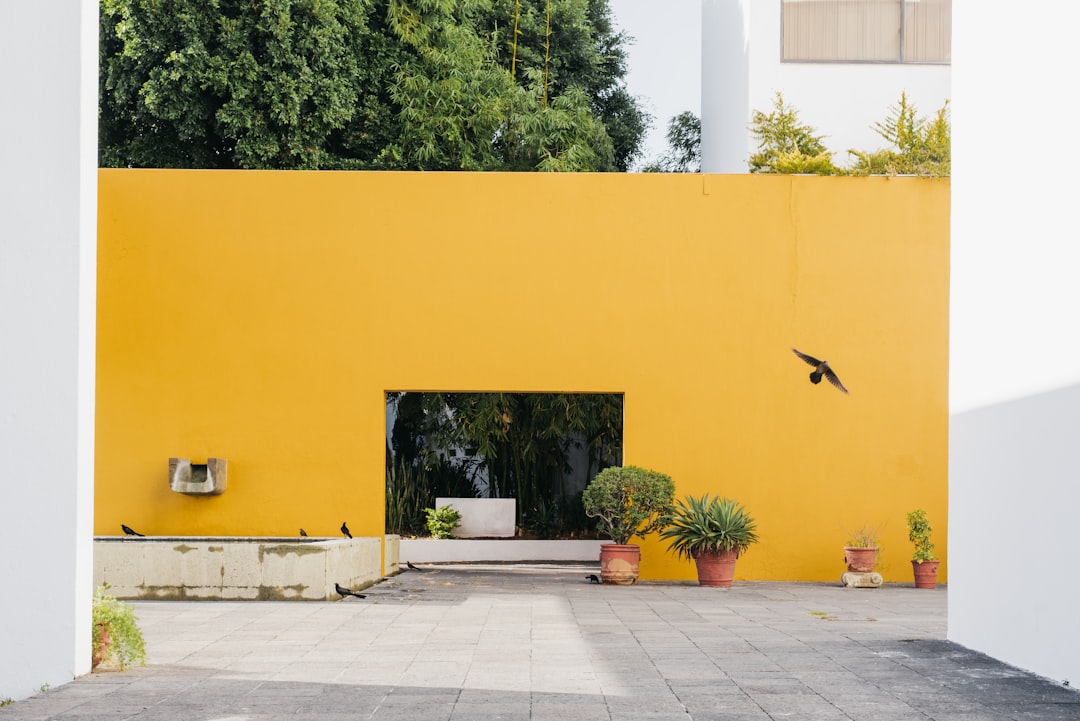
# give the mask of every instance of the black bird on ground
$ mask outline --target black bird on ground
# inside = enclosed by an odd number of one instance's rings
[[[348,528],[345,521],[343,522],[340,528],[341,532],[347,537],[351,539],[353,537]]]
[[[335,589],[338,594],[343,597],[347,596],[351,596],[356,597],[362,599],[366,598],[366,595],[356,592],[344,587],[337,583],[335,583]]]
[[[407,561],[406,565],[410,570],[422,572],[425,570],[414,565],[411,561]]]
[[[591,582],[589,583],[600,584],[601,582],[600,578],[595,574],[590,574],[585,577]]]
[[[301,527],[299,530],[299,535],[302,537],[307,537],[308,535],[306,531]]]
[[[135,531],[131,528],[126,525],[122,524],[121,525],[122,530],[125,535],[142,537],[145,535]]]
[[[829,364],[827,360],[820,360],[812,356],[803,353],[792,347],[793,352],[801,359],[808,364],[815,368],[809,375],[810,381],[814,384],[819,384],[823,377],[831,384],[844,393],[848,393],[847,389],[843,386],[840,380]]]

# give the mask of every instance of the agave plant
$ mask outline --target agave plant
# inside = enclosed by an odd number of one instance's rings
[[[700,497],[689,496],[679,500],[667,520],[667,526],[659,535],[669,543],[669,548],[680,556],[690,559],[702,553],[735,552],[739,556],[752,544],[758,541],[756,533],[756,522],[736,500],[705,495]]]

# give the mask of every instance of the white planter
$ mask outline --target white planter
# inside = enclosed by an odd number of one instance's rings
[[[462,498],[445,497],[447,498],[436,498],[436,509],[450,505],[462,515],[460,524],[452,533],[457,538],[514,538],[516,530],[516,499]]]

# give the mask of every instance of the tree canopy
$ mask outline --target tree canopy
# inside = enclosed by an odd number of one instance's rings
[[[649,118],[625,89],[625,36],[614,29],[606,0],[100,0],[100,161],[103,166],[303,169],[626,170],[638,153]]]
[[[666,135],[668,150],[663,156],[650,162],[643,168],[643,172],[694,173],[700,172],[701,160],[700,146],[701,142],[701,120],[691,111],[685,111],[670,119]]]

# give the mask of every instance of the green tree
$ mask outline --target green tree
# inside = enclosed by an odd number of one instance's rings
[[[475,15],[489,8],[486,0],[390,0],[388,8],[389,25],[398,39],[411,51],[411,56],[399,65],[391,87],[391,97],[400,108],[402,132],[398,140],[383,151],[379,159],[390,168],[432,170],[494,170],[502,168],[502,159],[493,144],[499,130],[504,124],[514,90],[513,79],[495,63],[491,46],[475,32]]]
[[[684,111],[669,121],[666,137],[668,144],[668,151],[660,158],[652,161],[643,168],[643,172],[694,173],[700,172],[701,159],[700,155],[701,129],[700,119],[690,111]]]
[[[246,168],[315,168],[340,166],[344,160],[332,151],[333,138],[350,124],[367,95],[377,96],[383,70],[366,59],[364,53],[370,46],[366,3],[361,0],[262,0],[258,3],[235,0],[101,0],[100,134],[102,164],[167,167]]]
[[[766,113],[757,110],[753,112],[751,129],[758,142],[758,151],[749,158],[750,173],[768,173],[833,175],[844,172],[832,163],[832,153],[827,150],[821,136],[815,133],[814,128],[799,121],[797,110],[785,104],[781,94],[777,91],[772,112]]]
[[[636,150],[645,128],[631,133],[636,105],[620,108],[622,36],[595,25],[588,11],[605,21],[608,0],[515,0],[530,13],[521,24],[531,40],[522,44],[520,63],[508,57],[499,37],[510,17],[509,6],[497,8],[488,0],[101,0],[100,163],[106,166],[236,168],[350,168],[508,170],[614,170]],[[601,56],[609,44],[615,60]]]
[[[611,146],[611,161],[594,169],[627,171],[639,153],[650,118],[626,88],[624,79],[627,72],[625,45],[631,41],[624,33],[617,31],[612,21],[608,0],[495,0],[480,30],[494,37],[499,64],[511,72],[516,82],[537,96],[543,104],[579,88],[594,117],[603,125]],[[602,147],[598,155],[602,161],[608,155]]]

